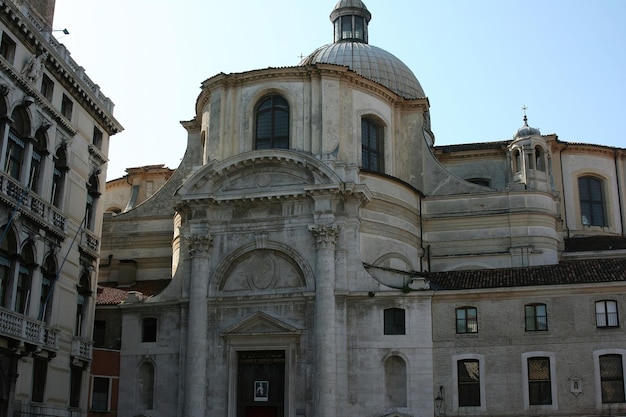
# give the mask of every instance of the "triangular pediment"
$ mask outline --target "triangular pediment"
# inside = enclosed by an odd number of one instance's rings
[[[253,315],[243,320],[223,333],[224,336],[247,336],[270,335],[288,335],[293,336],[301,334],[301,330],[294,327],[263,312],[258,312]]]

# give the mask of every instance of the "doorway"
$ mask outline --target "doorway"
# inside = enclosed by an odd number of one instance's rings
[[[238,351],[237,383],[237,417],[284,417],[285,366],[285,350],[265,350],[263,351]]]

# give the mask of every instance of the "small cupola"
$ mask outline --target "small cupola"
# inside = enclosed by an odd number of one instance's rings
[[[524,114],[524,119],[523,117],[524,125],[520,128],[518,129],[513,138],[515,140],[527,137],[535,136],[536,135],[540,135],[540,130],[536,128],[530,127],[528,124],[528,119],[526,114]]]
[[[330,18],[334,28],[334,43],[347,41],[350,42],[357,42],[368,43],[368,24],[371,19],[371,15],[364,4],[361,0],[340,0],[331,13]]]

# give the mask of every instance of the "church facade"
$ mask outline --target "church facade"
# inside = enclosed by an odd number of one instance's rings
[[[393,55],[369,43],[370,12],[360,0],[340,0],[331,13],[334,42],[317,49],[296,66],[217,75],[203,82],[192,119],[183,123],[188,133],[188,146],[180,167],[156,193],[131,209],[104,219],[96,321],[103,351],[112,351],[119,375],[92,374],[92,396],[100,412],[110,411],[114,385],[117,415],[253,417],[491,415],[597,415],[625,413],[624,376],[626,336],[623,329],[626,273],[625,214],[625,150],[594,145],[568,144],[529,126],[527,118],[509,141],[436,147],[431,129],[428,99],[413,72]]]

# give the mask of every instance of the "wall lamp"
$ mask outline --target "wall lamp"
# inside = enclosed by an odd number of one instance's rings
[[[445,395],[443,386],[439,386],[439,391],[437,395],[434,400],[435,404],[435,408],[436,414],[437,417],[444,415],[445,415],[445,408],[443,408],[443,407],[445,403]],[[443,413],[442,415],[442,411],[443,409]]]

